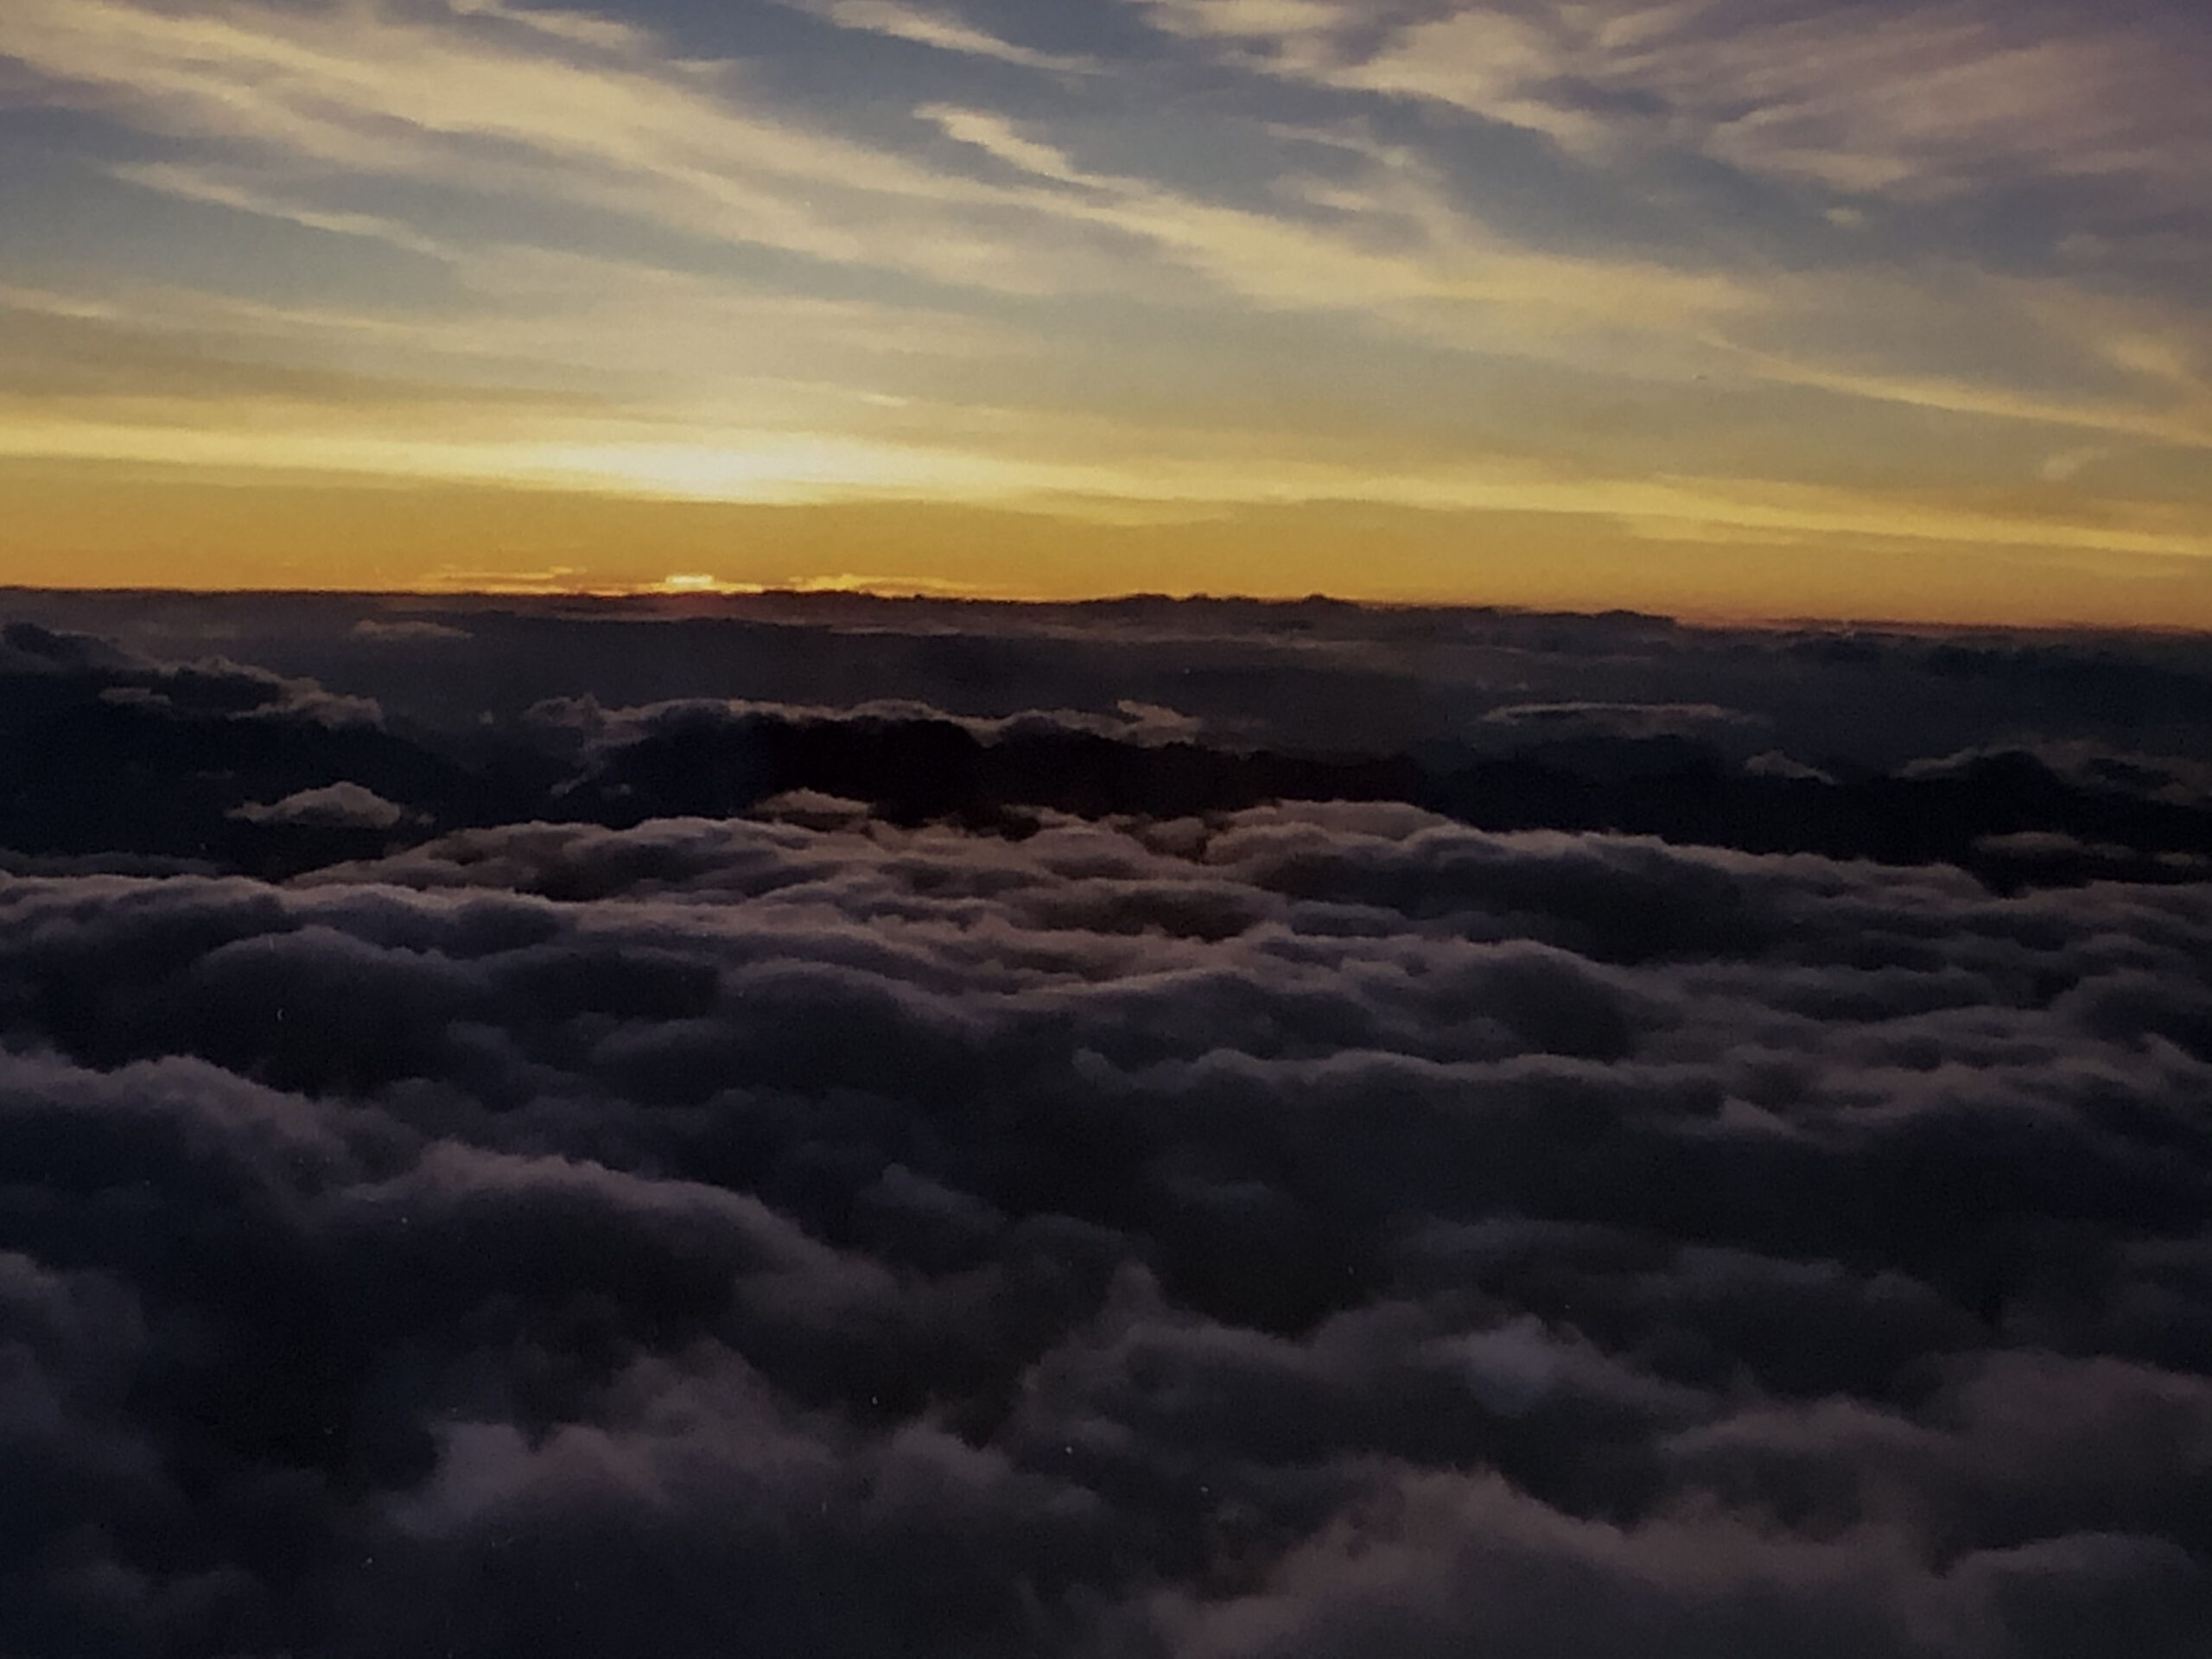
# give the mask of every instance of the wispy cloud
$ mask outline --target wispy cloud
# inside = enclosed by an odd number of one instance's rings
[[[1448,10],[1357,4],[1353,0],[1142,0],[1149,16],[1171,34],[1215,41],[1252,68],[1319,84],[1441,103],[1592,151],[1624,143],[1665,144],[1764,175],[1802,181],[1847,194],[1916,199],[1951,195],[1982,182],[2041,176],[2126,185],[2139,207],[2193,200],[2212,162],[2212,118],[2198,90],[2203,64],[2145,21],[2074,6],[1951,0],[1844,6],[1722,0],[1459,5]],[[2212,50],[2212,31],[2197,29],[2195,47]]]
[[[563,201],[655,219],[694,234],[972,283],[1020,284],[1019,252],[979,221],[946,237],[948,213],[1007,205],[1007,193],[775,112],[728,67],[709,70],[654,54],[642,33],[546,28],[556,15],[487,7],[404,12],[379,2],[308,13],[256,5],[185,14],[124,0],[29,0],[0,14],[0,50],[55,81],[87,87],[111,109],[143,126],[302,165]]]
[[[251,6],[185,15],[124,0],[32,0],[0,18],[0,47],[53,77],[92,85],[143,124],[194,132],[243,156],[228,166],[172,161],[125,168],[124,176],[168,193],[451,258],[453,240],[392,215],[330,204],[316,175],[383,175],[468,191],[511,192],[652,220],[687,233],[1006,295],[1102,292],[1186,304],[1190,275],[1243,304],[1350,313],[1396,331],[1469,350],[1558,356],[1661,373],[1760,371],[1761,357],[1737,351],[1730,320],[1776,315],[1784,286],[1802,302],[1811,288],[1698,260],[1538,248],[1497,233],[1418,149],[1370,143],[1351,175],[1313,175],[1285,160],[1265,195],[1205,194],[1124,169],[1093,168],[1051,134],[986,105],[923,105],[915,118],[953,142],[949,152],[898,151],[780,114],[750,90],[741,68],[702,69],[661,53],[635,29],[487,3],[405,14],[378,3],[309,15]],[[1681,42],[1715,13],[1706,0],[1567,27],[1554,16],[1470,10],[1399,29],[1362,57],[1346,57],[1360,13],[1336,0],[1176,0],[1154,10],[1169,27],[1233,41],[1322,80],[1452,99],[1495,114],[1541,95],[1559,135],[1586,134],[1563,87],[1661,81],[1670,109],[1770,90],[1727,127],[1741,135],[1798,96],[1797,72],[1756,68],[1757,52],[1793,63],[1795,34],[1694,54]],[[847,0],[836,20],[873,32],[906,30],[923,13]],[[1697,99],[1681,92],[1680,58],[1706,65]],[[1821,370],[1818,383],[1841,388],[1852,375]]]
[[[409,275],[372,299],[307,298],[239,272],[224,290],[111,276],[63,295],[29,281],[0,299],[0,453],[505,480],[724,500],[910,495],[1155,506],[1363,500],[1451,512],[1594,516],[1668,540],[1829,539],[2207,552],[2202,490],[2171,482],[2212,442],[2212,327],[2199,296],[2098,279],[2104,252],[2075,235],[2054,276],[1990,270],[1965,241],[1897,230],[1915,203],[2099,180],[2114,223],[2212,171],[2203,124],[2144,16],[2100,29],[2041,0],[2002,16],[1983,0],[1878,1],[1881,28],[1807,3],[1402,5],[1334,0],[1150,0],[1173,73],[1246,71],[1237,99],[1192,103],[1148,65],[1033,48],[953,11],[887,0],[823,0],[770,21],[851,60],[866,100],[804,96],[735,52],[711,59],[626,16],[483,0],[365,0],[308,9],[261,1],[19,0],[0,10],[0,53],[54,95],[132,130],[137,155],[86,161],[97,182],[158,193],[200,225],[347,242],[346,257]],[[1399,394],[1330,390],[1329,373],[1389,353]],[[1637,201],[1634,231],[1597,216],[1578,194]]]
[[[141,125],[189,134],[219,149],[207,160],[133,165],[123,176],[170,194],[450,259],[451,236],[324,200],[344,177],[373,175],[636,215],[690,234],[1001,294],[1120,292],[1138,299],[1189,303],[1193,273],[1219,296],[1249,304],[1348,312],[1427,337],[1481,348],[1558,350],[1565,322],[1596,318],[1639,325],[1752,302],[1743,287],[1713,273],[1529,252],[1491,237],[1404,153],[1380,160],[1357,188],[1328,195],[1288,173],[1273,199],[1225,200],[1135,175],[1085,168],[1062,147],[990,108],[925,105],[916,115],[976,159],[972,167],[884,149],[778,115],[749,92],[741,69],[705,71],[652,52],[637,31],[545,28],[549,12],[520,25],[505,8],[403,13],[379,3],[306,14],[253,6],[185,15],[124,0],[34,0],[0,20],[0,48],[57,79],[85,85]]]
[[[1093,174],[998,112],[931,105],[918,113],[1000,171],[971,175],[778,116],[749,92],[741,70],[701,71],[650,54],[634,32],[579,46],[569,32],[514,27],[507,9],[403,14],[378,3],[308,15],[252,6],[188,16],[124,0],[34,0],[0,18],[0,48],[55,79],[90,85],[143,124],[194,134],[286,162],[546,197],[654,219],[684,232],[997,290],[1056,292],[1112,286],[1133,245],[1164,253],[1249,301],[1360,309],[1406,298],[1484,302],[1541,293],[1548,305],[1587,303],[1602,283],[1592,261],[1561,281],[1562,262],[1482,245],[1472,221],[1419,177],[1408,156],[1378,169],[1365,199],[1225,203],[1138,177]],[[429,242],[385,216],[287,205],[264,185],[168,162],[131,175],[168,190],[420,248]],[[1645,308],[1718,292],[1708,276],[1679,278],[1646,265],[1625,270]],[[1090,200],[1045,186],[1094,186]]]
[[[257,184],[225,177],[212,168],[168,162],[120,163],[110,169],[116,178],[162,194],[287,221],[313,230],[372,239],[409,252],[448,261],[459,257],[454,244],[428,236],[404,221],[388,215],[328,209],[292,200]]]
[[[613,52],[634,52],[649,47],[649,37],[636,27],[616,18],[574,10],[549,9],[511,4],[505,0],[449,0],[450,10],[462,16],[487,18],[537,31],[560,41]]]
[[[1618,325],[1695,332],[1704,319],[1764,307],[1757,290],[1719,270],[1670,268],[1645,258],[1586,257],[1519,247],[1495,233],[1446,189],[1434,170],[1408,149],[1369,148],[1357,179],[1325,181],[1289,168],[1277,177],[1270,197],[1249,202],[1205,197],[1148,177],[1086,170],[1060,149],[997,114],[937,106],[922,111],[953,137],[1037,180],[1084,188],[1052,200],[1051,213],[1114,230],[1249,305],[1352,313],[1419,337],[1471,350],[1572,355],[1587,347],[1587,331]]]
[[[1099,73],[1103,66],[1080,56],[1045,52],[1015,44],[944,12],[899,3],[899,0],[823,0],[818,3],[793,0],[802,9],[840,28],[879,35],[945,51],[1057,73],[1085,75]]]

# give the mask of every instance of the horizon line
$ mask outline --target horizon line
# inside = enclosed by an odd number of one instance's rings
[[[20,594],[92,600],[134,598],[404,601],[477,604],[652,604],[707,614],[751,601],[861,600],[879,604],[1071,611],[1134,604],[1238,606],[1285,610],[1319,606],[1373,613],[1460,613],[1514,618],[1636,620],[1703,631],[1847,632],[1871,630],[1930,634],[2052,634],[2212,639],[2212,626],[2145,621],[1971,621],[1901,615],[1737,613],[1717,610],[1656,610],[1627,605],[1582,609],[1478,600],[1354,598],[1319,590],[1291,596],[1232,591],[1136,589],[1077,596],[913,590],[890,582],[882,586],[729,584],[714,587],[668,586],[499,588],[491,588],[224,586],[202,588],[179,584],[68,585],[0,582],[0,596]]]

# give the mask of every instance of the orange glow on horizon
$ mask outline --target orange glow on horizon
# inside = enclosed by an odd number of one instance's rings
[[[1544,609],[1629,608],[1719,621],[1827,619],[1907,623],[2212,628],[2212,560],[2101,550],[1859,538],[1848,556],[1822,556],[1821,537],[1653,539],[1607,512],[1440,511],[1370,504],[1213,505],[1200,512],[1087,515],[955,503],[880,501],[772,505],[345,480],[222,483],[141,468],[0,466],[12,518],[0,551],[0,582],[15,586],[704,596],[774,589],[1052,601],[1148,592],[1294,598],[1317,593],[1366,602],[1489,604]]]

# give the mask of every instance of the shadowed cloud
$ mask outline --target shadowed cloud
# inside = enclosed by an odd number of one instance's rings
[[[524,622],[568,630],[602,685],[623,673],[621,618],[485,606],[404,617],[369,601],[108,601],[107,615],[176,641],[213,615],[331,677],[166,659],[26,621],[4,635],[4,706],[62,720],[117,776],[194,781],[238,875],[120,858],[124,808],[90,801],[74,851],[11,852],[0,906],[0,1629],[27,1650],[130,1656],[709,1653],[1044,1656],[1705,1655],[1763,1649],[1935,1659],[2183,1659],[2212,1616],[2212,901],[2200,872],[2026,889],[1997,870],[2107,855],[2067,814],[2163,810],[2202,838],[2185,754],[2121,761],[2056,733],[2124,728],[2127,696],[2190,684],[2188,651],[1788,635],[1742,676],[1744,640],[1633,618],[1515,618],[1152,603],[1042,616],[821,595],[755,602],[811,618],[787,689],[896,639],[855,617],[961,643],[972,713],[879,701],[563,700],[436,723],[345,688],[421,672]],[[1236,699],[1080,707],[1084,655],[1256,664],[1273,635],[1353,674],[1449,626],[1513,641],[1519,671],[1459,723],[1535,753],[1347,757],[1224,742]],[[2046,688],[2051,766],[1986,747],[1822,782],[1770,760],[1806,677],[1934,665],[1959,686],[2006,676]],[[1467,822],[1567,787],[1586,808],[1678,798],[1688,763],[1711,790],[1808,803],[1810,828],[2030,819],[1948,861],[1841,860],[1569,825],[1497,832]],[[1540,638],[1571,680],[1641,655],[1646,696],[1550,695],[1529,664]],[[1035,631],[1051,643],[1029,678],[975,679]],[[1255,694],[1275,710],[1303,682],[1277,662]]]

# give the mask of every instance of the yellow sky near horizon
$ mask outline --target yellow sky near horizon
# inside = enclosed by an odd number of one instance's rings
[[[16,510],[5,554],[9,584],[37,587],[547,594],[833,588],[960,597],[1068,600],[1145,592],[1294,598],[1320,592],[1389,603],[1480,603],[1535,608],[1628,608],[1711,621],[1806,620],[2212,629],[2212,561],[1999,544],[1935,551],[1914,540],[1863,541],[1853,559],[1808,558],[1806,544],[1760,537],[1655,544],[1599,514],[1445,511],[1345,502],[1128,513],[1117,503],[1062,504],[1057,511],[906,501],[760,505],[475,486],[333,480],[225,483],[138,468],[0,463],[0,480]]]

